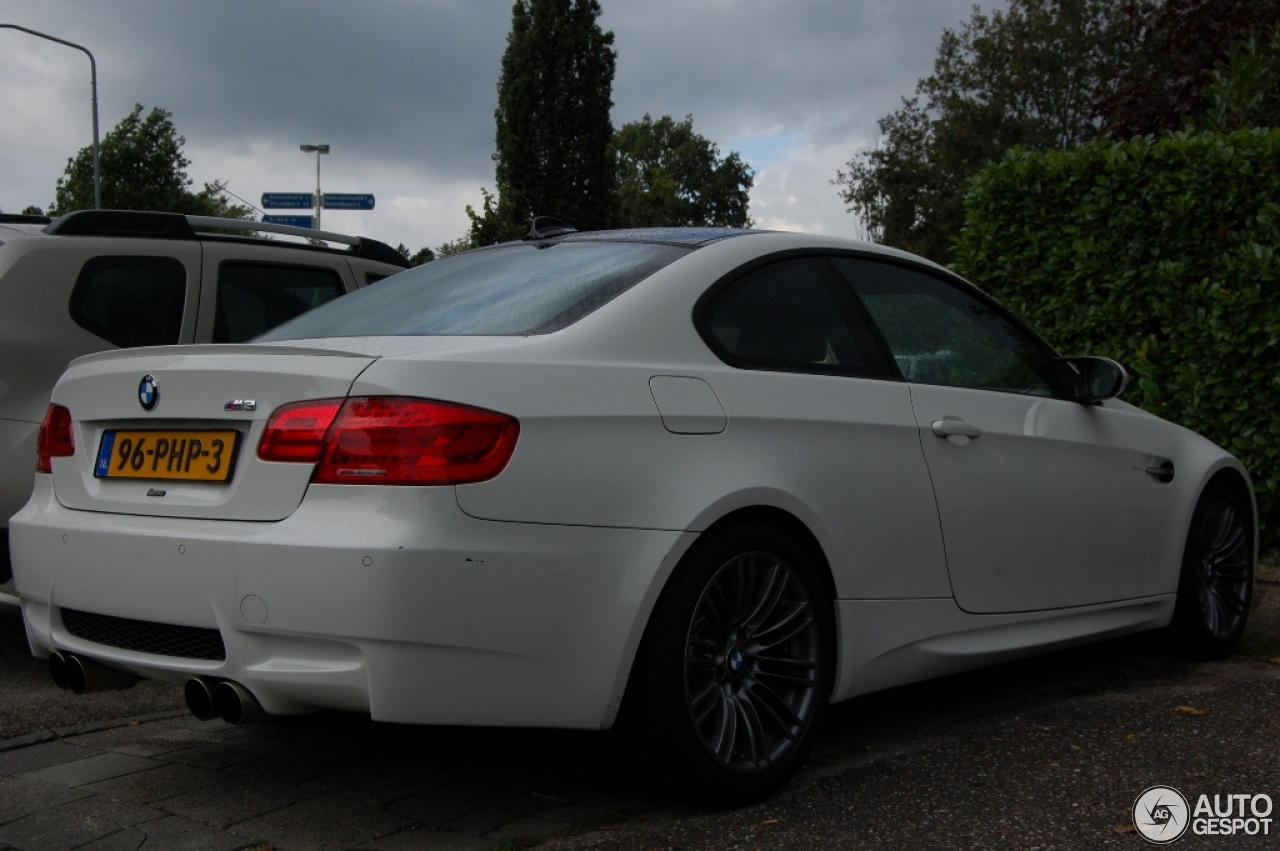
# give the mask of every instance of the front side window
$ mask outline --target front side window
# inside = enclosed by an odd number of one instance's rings
[[[911,382],[992,390],[1042,396],[1053,396],[1052,367],[1046,352],[1002,311],[931,275],[892,264],[859,258],[833,257],[834,265],[849,282],[882,333],[904,378]]]
[[[554,332],[581,319],[650,275],[688,253],[690,249],[661,244],[566,241],[559,243],[529,243],[505,245],[447,257],[399,273],[359,290],[260,337],[259,341],[358,336],[528,335]]]
[[[818,258],[779,262],[749,274],[715,295],[703,313],[703,333],[715,352],[732,365],[757,369],[827,373],[874,377],[889,377],[891,372],[870,328],[845,289],[832,276],[824,261]]]
[[[321,305],[336,299],[343,294],[342,282],[337,273],[330,269],[235,262],[221,264],[219,272],[212,343],[241,343],[258,336]]]
[[[171,257],[139,256],[105,256],[91,259],[82,267],[68,305],[71,318],[79,325],[99,337],[121,348],[179,344],[186,297],[186,269],[180,261]]]

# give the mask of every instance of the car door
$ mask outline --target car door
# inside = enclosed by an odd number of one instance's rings
[[[9,241],[0,264],[3,280],[0,284],[0,529],[29,498],[34,474],[33,464],[38,426],[45,414],[53,387],[72,359],[91,353],[126,347],[192,342],[200,282],[200,248],[198,243],[175,240],[40,235]]]
[[[201,282],[199,243],[170,240],[94,237],[42,236],[14,241],[6,246],[11,264],[4,273],[0,305],[0,418],[38,424],[44,417],[56,381],[74,358],[115,348],[192,343],[196,312]]]
[[[1050,351],[1004,311],[976,291],[915,268],[864,258],[845,257],[832,260],[872,315],[909,385],[941,519],[950,576],[957,603],[967,611],[984,613],[1025,611],[1084,605],[1142,596],[1147,585],[1148,561],[1160,519],[1161,485],[1143,471],[1154,462],[1128,435],[1124,416],[1100,406],[1079,404],[1059,396]]]
[[[907,386],[899,380],[867,317],[822,257],[783,260],[746,273],[728,285],[711,291],[698,310],[698,329],[709,346],[731,368],[707,376],[727,415],[724,447],[732,447],[720,479],[743,491],[767,482],[801,501],[822,529],[839,599],[949,597],[950,592],[938,519]]]
[[[196,332],[196,343],[244,343],[289,320],[355,289],[357,284],[344,257],[317,250],[249,244],[230,240],[225,242],[205,241],[203,267],[205,285],[202,289],[200,311]]]

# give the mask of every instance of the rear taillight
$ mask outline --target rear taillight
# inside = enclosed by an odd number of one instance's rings
[[[447,485],[482,481],[499,475],[511,458],[519,432],[518,421],[506,415],[443,402],[397,397],[358,397],[344,401],[328,400],[283,406],[272,414],[259,447],[259,458],[270,461],[318,462],[311,481],[318,483],[342,484]]]
[[[61,405],[51,404],[47,410],[46,415],[38,433],[37,442],[37,462],[36,471],[42,473],[52,473],[51,458],[56,457],[66,457],[74,455],[74,440],[72,430],[72,421],[69,409]]]
[[[269,420],[259,445],[258,456],[265,461],[314,463],[320,459],[324,446],[325,436],[344,403],[344,399],[325,399],[284,405],[274,411]]]

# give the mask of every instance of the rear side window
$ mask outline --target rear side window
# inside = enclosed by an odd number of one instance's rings
[[[217,343],[238,343],[245,342],[336,298],[343,294],[342,280],[337,273],[329,269],[236,262],[221,264],[219,272],[215,320],[212,342]]]
[[[752,273],[715,295],[703,313],[701,332],[720,357],[731,365],[756,369],[843,374],[868,377],[893,377],[892,371],[866,319],[844,286],[834,280],[825,262],[817,258],[779,262]]]
[[[69,305],[70,316],[77,324],[101,338],[121,348],[175,344],[179,343],[186,296],[186,270],[181,262],[171,257],[134,256],[106,256],[91,259],[83,266],[72,293]]]
[[[353,336],[409,335],[422,336],[469,335],[524,335],[550,333],[576,322],[648,276],[687,253],[690,249],[668,245],[601,241],[505,245],[447,257],[405,271],[353,293],[259,338],[264,341]]]

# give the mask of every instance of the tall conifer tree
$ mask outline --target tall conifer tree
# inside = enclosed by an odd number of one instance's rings
[[[528,230],[531,215],[551,215],[562,219],[583,231],[608,227],[615,193],[609,147],[613,132],[610,116],[612,87],[616,58],[613,33],[602,31],[597,20],[602,10],[597,0],[516,0],[498,90],[495,171],[497,198],[487,195],[480,215],[470,208],[472,244],[480,245],[520,237]]]

